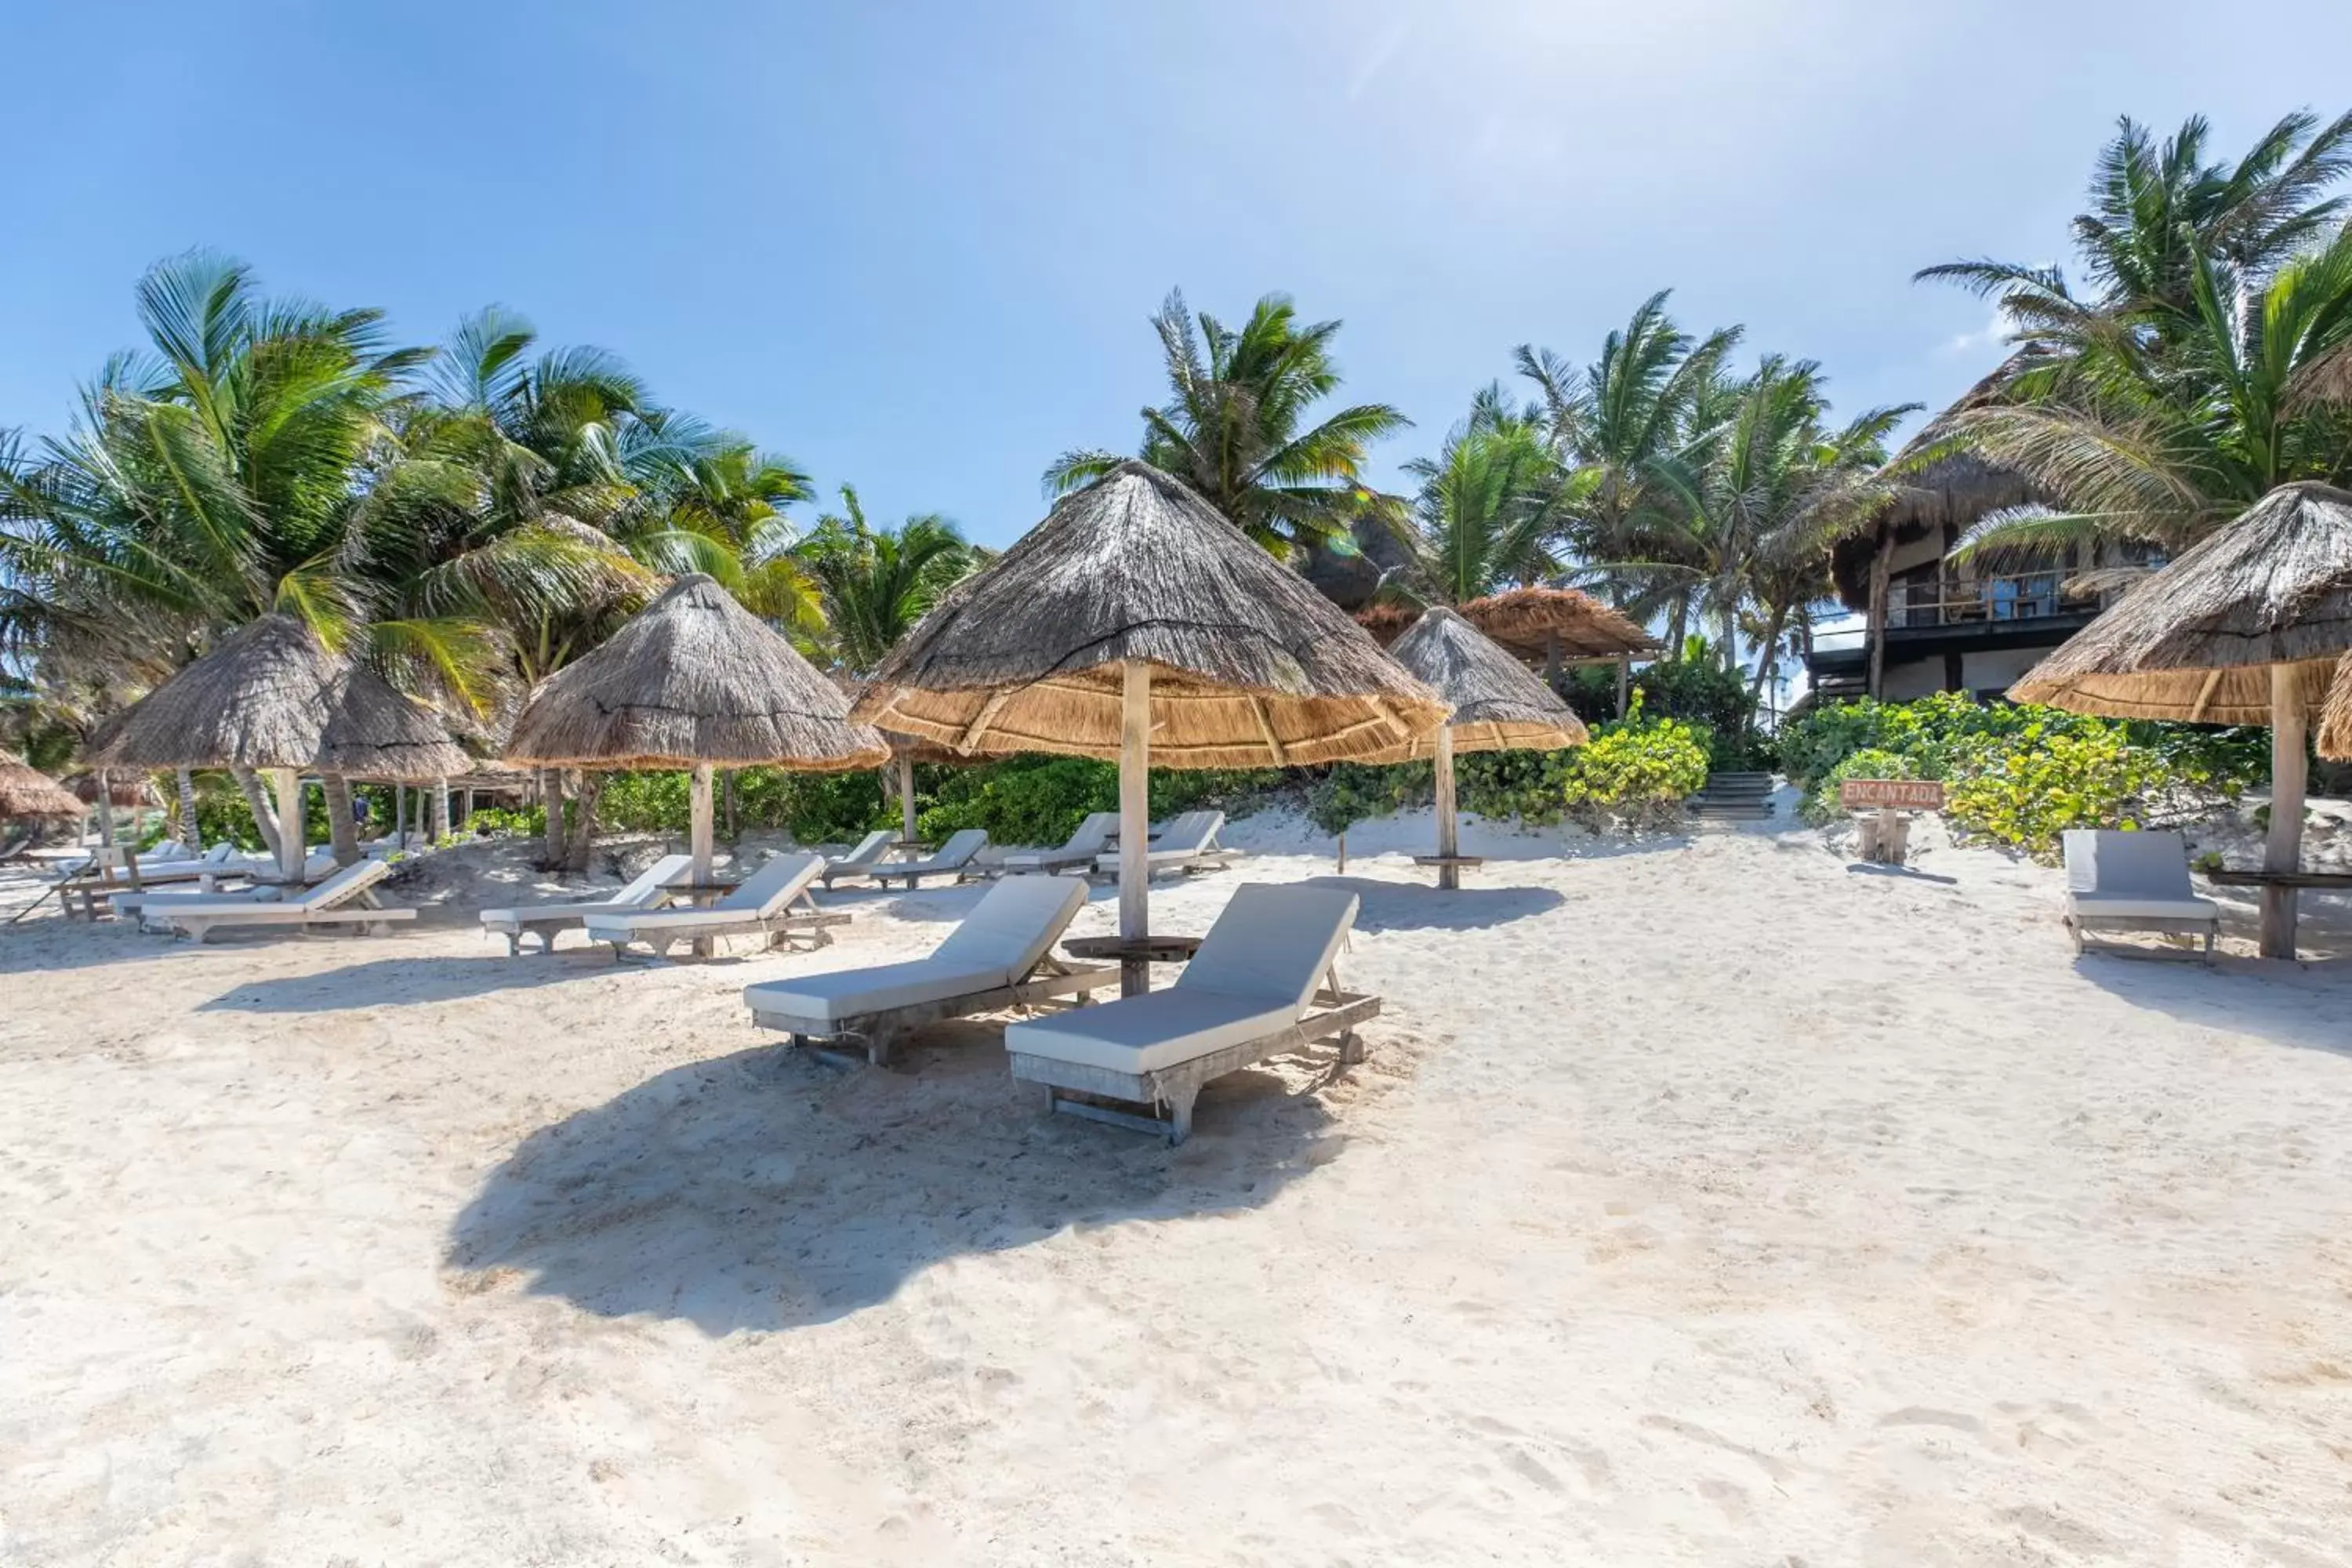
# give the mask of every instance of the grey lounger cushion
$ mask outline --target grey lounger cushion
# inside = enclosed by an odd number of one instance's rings
[[[2068,913],[2095,919],[2122,921],[2136,919],[2179,921],[2219,920],[2220,906],[2195,894],[2189,871],[2185,840],[2177,833],[2143,831],[2069,830],[2061,835],[2068,884]]]
[[[625,942],[633,931],[690,931],[699,928],[735,926],[777,919],[787,905],[804,893],[824,868],[823,857],[812,853],[774,857],[726,897],[709,908],[593,913],[583,921],[590,935],[597,941]]]
[[[1007,1026],[1007,1050],[1139,1075],[1277,1033],[1304,1016],[1353,923],[1359,899],[1341,889],[1299,885],[1247,884],[1238,889],[1176,984],[1164,991]]]
[[[690,877],[693,860],[689,855],[669,855],[657,859],[634,880],[606,899],[480,910],[479,918],[483,925],[495,928],[530,922],[564,921],[644,908],[664,889]]]
[[[930,957],[908,962],[772,981],[745,988],[745,1000],[756,1014],[815,1021],[838,1021],[1013,985],[1036,966],[1087,900],[1086,885],[1076,878],[1010,877],[996,882]]]

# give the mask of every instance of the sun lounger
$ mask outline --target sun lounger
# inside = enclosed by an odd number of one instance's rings
[[[1075,998],[1083,1004],[1095,989],[1117,985],[1119,971],[1114,966],[1074,970],[1052,955],[1051,948],[1087,900],[1083,879],[1026,875],[1000,879],[928,959],[780,980],[747,987],[744,994],[757,1025],[790,1034],[796,1047],[813,1042],[854,1041],[873,1065],[885,1064],[896,1041],[915,1029],[940,1020]]]
[[[895,863],[876,863],[858,869],[883,886],[903,879],[910,891],[924,876],[952,876],[958,882],[979,874],[973,865],[976,856],[988,843],[988,835],[982,829],[963,829],[952,835],[933,856],[920,861]]]
[[[590,941],[611,943],[616,961],[639,944],[651,949],[655,957],[666,957],[673,944],[691,942],[698,953],[707,955],[718,938],[759,934],[767,947],[782,945],[797,935],[807,936],[814,947],[831,942],[830,927],[849,923],[850,914],[820,911],[808,889],[825,869],[823,857],[811,853],[773,857],[717,904],[700,909],[677,908],[590,914],[583,921]]]
[[[2087,931],[2143,931],[2203,936],[2202,959],[2211,963],[2221,914],[2218,904],[2195,895],[2189,870],[2185,841],[2178,833],[2070,829],[2061,834],[2069,890],[2064,921],[2078,952],[2084,951]]]
[[[1104,850],[1118,830],[1119,819],[1117,812],[1100,812],[1088,815],[1064,846],[1055,848],[1013,850],[1003,855],[997,864],[1006,873],[1048,872],[1089,866]]]
[[[829,891],[837,877],[862,875],[877,863],[893,842],[893,834],[887,830],[877,830],[869,833],[845,855],[827,860],[819,876]]]
[[[1006,1047],[1014,1078],[1047,1086],[1052,1110],[1183,1141],[1190,1133],[1194,1100],[1208,1080],[1318,1040],[1336,1038],[1343,1064],[1362,1058],[1355,1026],[1379,1014],[1380,998],[1342,992],[1334,964],[1357,913],[1357,896],[1332,888],[1246,884],[1237,889],[1177,982],[1168,989],[1007,1027]],[[1098,1098],[1167,1110],[1165,1120],[1098,1103]]]
[[[220,881],[250,875],[236,856],[236,846],[225,840],[200,855],[191,855],[182,847],[173,856],[139,857],[140,890],[131,890],[128,869],[118,855],[107,874],[97,871],[95,856],[79,870],[59,879],[57,885],[61,907],[69,917],[77,911],[92,918],[102,909],[125,913],[149,890],[196,885],[206,894],[213,892]]]
[[[551,952],[554,935],[563,930],[584,926],[588,917],[659,909],[667,902],[671,888],[692,878],[692,857],[681,854],[662,857],[627,885],[607,898],[480,910],[479,919],[486,930],[505,935],[511,957],[519,955],[520,940],[526,933],[538,936],[541,952]]]
[[[1165,872],[1223,868],[1237,855],[1215,843],[1224,826],[1224,814],[1215,811],[1184,813],[1171,820],[1152,839],[1146,853],[1150,876]],[[1094,866],[1097,875],[1117,875],[1121,857],[1115,851],[1097,856]]]
[[[386,934],[393,922],[415,919],[415,909],[379,907],[372,891],[391,871],[385,861],[362,860],[298,893],[282,890],[277,901],[264,901],[230,895],[152,902],[142,907],[142,919],[167,923],[174,934],[203,942],[213,930],[230,927],[292,927],[306,931],[355,931],[364,934]]]

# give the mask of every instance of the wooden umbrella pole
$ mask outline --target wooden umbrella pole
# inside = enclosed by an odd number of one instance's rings
[[[1441,889],[1453,890],[1460,887],[1459,867],[1454,862],[1458,855],[1458,830],[1453,739],[1450,726],[1438,729],[1434,742],[1435,812],[1437,834],[1437,851],[1441,860],[1438,869],[1438,885]]]
[[[898,786],[901,797],[902,837],[910,846],[917,838],[917,814],[915,805],[912,760],[910,756],[902,755],[898,761]]]
[[[2272,665],[2273,777],[2264,864],[2266,872],[2293,874],[2299,871],[2305,791],[2307,716],[2297,666],[2280,663]],[[2298,890],[2292,885],[2268,885],[2263,888],[2260,926],[2260,952],[2266,958],[2294,959],[2295,954]]]
[[[280,849],[280,875],[288,883],[300,882],[306,859],[301,777],[298,769],[281,768],[273,770],[277,789]]]
[[[1139,659],[1123,662],[1119,787],[1120,837],[1119,867],[1119,935],[1135,942],[1149,936],[1149,830],[1150,666]],[[1138,996],[1149,991],[1149,964],[1138,955],[1122,960],[1121,995]]]
[[[691,771],[690,833],[693,880],[699,887],[708,887],[713,878],[713,766],[706,763],[697,763]]]

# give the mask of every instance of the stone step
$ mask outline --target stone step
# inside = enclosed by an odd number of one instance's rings
[[[1738,804],[1723,802],[1705,802],[1695,797],[1687,803],[1687,813],[1694,817],[1721,820],[1771,820],[1776,814],[1769,802],[1750,804]]]

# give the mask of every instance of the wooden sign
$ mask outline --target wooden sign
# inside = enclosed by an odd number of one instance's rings
[[[1939,781],[1849,778],[1840,783],[1840,805],[1847,809],[1895,809],[1941,810],[1945,805],[1944,786]]]

